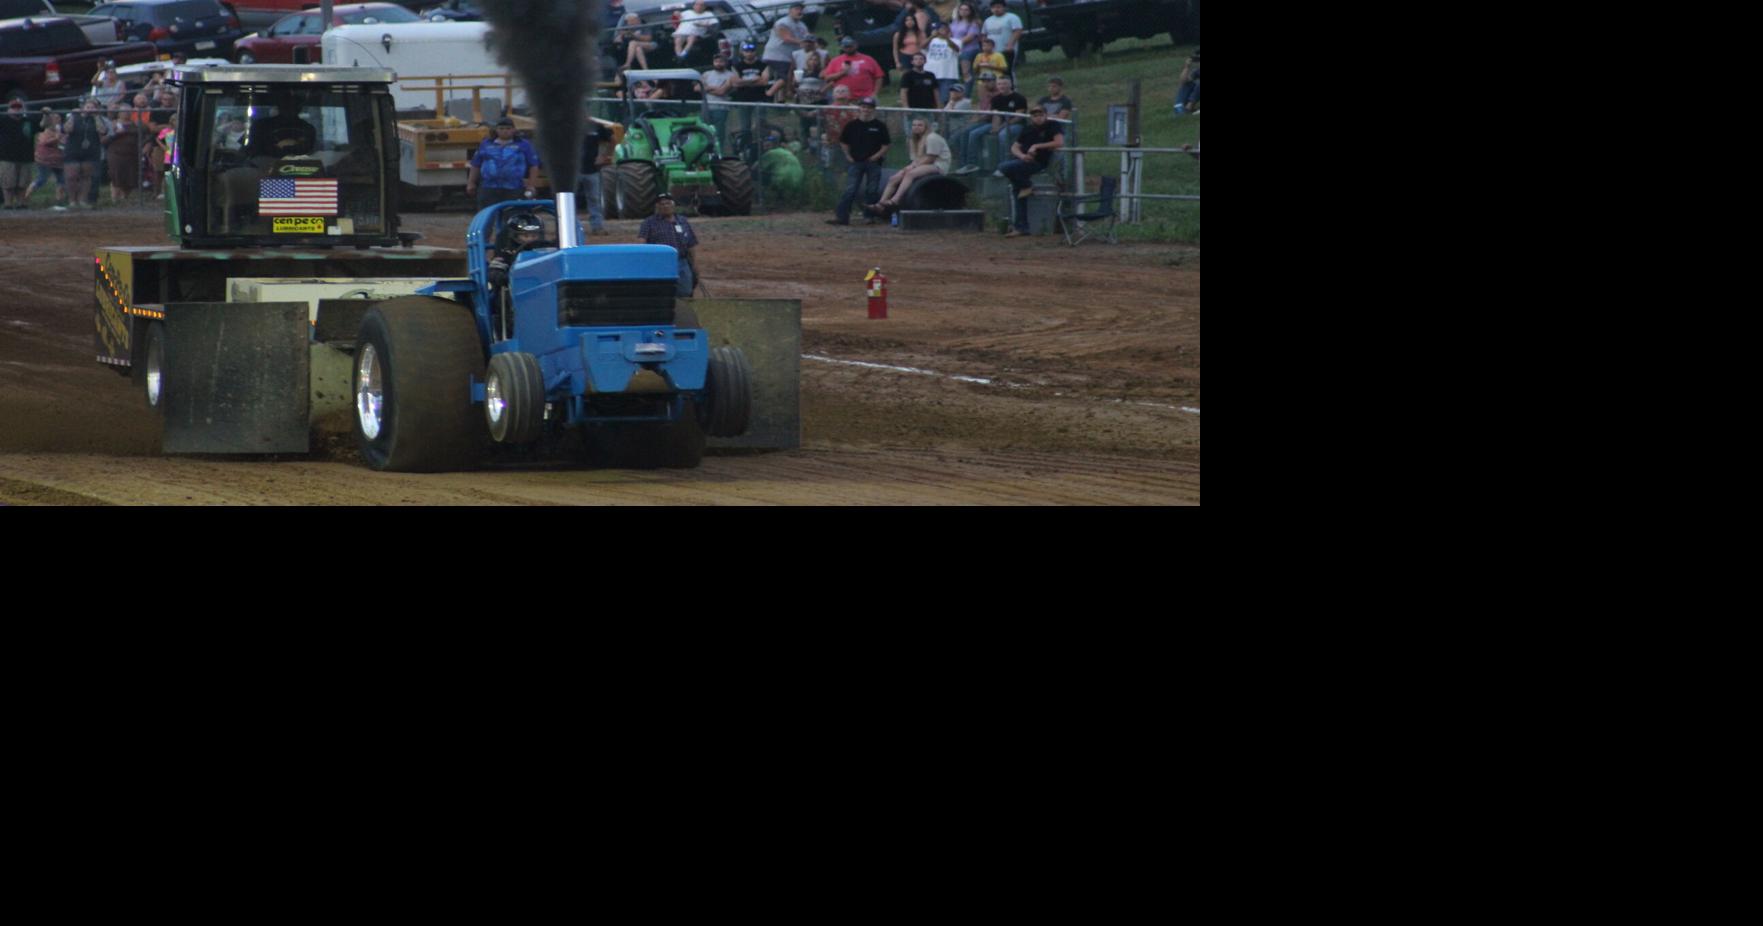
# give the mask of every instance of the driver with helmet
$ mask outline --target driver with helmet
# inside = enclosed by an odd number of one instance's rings
[[[487,278],[490,288],[492,305],[500,309],[505,301],[509,279],[509,270],[519,253],[524,250],[549,245],[543,240],[544,226],[534,213],[522,211],[515,214],[506,221],[493,246],[488,265]],[[512,330],[512,313],[508,319],[508,326]]]

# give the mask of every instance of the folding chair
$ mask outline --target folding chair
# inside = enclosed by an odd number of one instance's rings
[[[1098,222],[1104,219],[1108,221],[1108,241],[1115,244],[1117,213],[1115,203],[1115,194],[1119,178],[1114,176],[1103,176],[1100,180],[1100,189],[1097,195],[1074,198],[1070,203],[1074,211],[1079,204],[1088,201],[1097,201],[1098,207],[1096,211],[1085,213],[1061,210],[1057,215],[1067,244],[1074,247],[1088,237],[1093,231],[1085,224],[1078,228],[1075,241],[1073,235],[1073,222],[1082,223]]]

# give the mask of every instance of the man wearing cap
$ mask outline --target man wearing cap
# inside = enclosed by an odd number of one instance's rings
[[[734,66],[735,75],[730,84],[732,91],[729,97],[735,102],[753,104],[766,102],[771,82],[774,78],[768,66],[760,59],[757,46],[750,41],[740,45],[739,56]],[[742,131],[751,136],[758,111],[757,106],[741,106],[740,111]]]
[[[873,202],[877,197],[882,165],[891,142],[887,127],[876,117],[874,97],[865,97],[860,102],[859,118],[845,126],[839,140],[849,162],[847,187],[835,209],[836,219],[827,220],[829,224],[849,225],[850,211],[861,191],[866,202]]]
[[[663,191],[656,199],[654,213],[643,221],[638,231],[639,238],[645,243],[672,246],[679,254],[678,282],[676,292],[677,297],[690,297],[696,285],[695,251],[698,241],[686,218],[675,214],[675,204],[671,195]]]
[[[511,118],[505,116],[496,123],[495,137],[479,144],[471,160],[466,186],[467,195],[476,195],[479,209],[498,203],[521,198],[533,198],[539,159],[531,144],[515,135],[515,126]]]
[[[1046,169],[1054,151],[1063,146],[1064,136],[1056,124],[1049,122],[1045,108],[1036,105],[1030,111],[1030,122],[1011,145],[1012,159],[1000,167],[1000,171],[1009,181],[1015,194],[1013,202],[1014,226],[1005,237],[1014,237],[1028,234],[1027,199],[1032,193],[1032,175]]]
[[[14,99],[9,101],[5,115],[0,116],[0,193],[3,193],[4,208],[21,210],[27,208],[24,194],[34,170],[35,152],[30,124],[26,121],[23,100]]]
[[[840,40],[841,54],[829,61],[823,71],[823,78],[829,86],[847,86],[853,99],[860,99],[873,96],[878,85],[884,74],[878,62],[872,57],[858,51],[856,39],[847,35]]]

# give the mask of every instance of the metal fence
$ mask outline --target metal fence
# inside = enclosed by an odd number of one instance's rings
[[[595,116],[629,125],[640,113],[670,110],[679,115],[704,113],[717,134],[723,153],[754,164],[762,207],[774,211],[793,208],[829,209],[845,185],[847,161],[835,138],[828,140],[828,129],[841,124],[838,116],[853,117],[859,109],[824,105],[728,102],[701,109],[697,101],[641,100],[628,104],[621,99],[600,96],[589,103]],[[1075,120],[1053,119],[1066,130],[1066,144],[1054,157],[1047,172],[1050,185],[1037,194],[1067,200],[1093,194],[1097,176],[1117,170],[1121,222],[1133,223],[1173,218],[1167,205],[1147,213],[1146,204],[1199,203],[1198,149],[1081,146]],[[922,110],[878,105],[876,116],[888,125],[892,142],[883,167],[897,170],[910,160],[907,141],[910,119],[923,116],[950,145],[953,155],[950,173],[972,189],[972,205],[1002,218],[1009,215],[1011,199],[1005,182],[993,173],[1009,156],[1010,143],[1028,120],[1023,114],[993,111]],[[798,194],[781,179],[776,149],[790,152],[803,173],[803,191]],[[993,116],[1006,125],[1002,133],[992,132]]]

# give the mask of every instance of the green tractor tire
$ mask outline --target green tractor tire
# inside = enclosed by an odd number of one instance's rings
[[[748,165],[736,159],[729,158],[712,162],[711,169],[714,182],[720,196],[724,213],[730,215],[747,215],[751,213],[754,194],[753,177]],[[798,184],[800,179],[800,166],[798,165]]]
[[[655,201],[661,191],[661,176],[654,163],[639,161],[629,161],[618,165],[615,182],[616,189],[615,194],[618,216],[623,219],[634,219],[647,218],[653,213]]]

